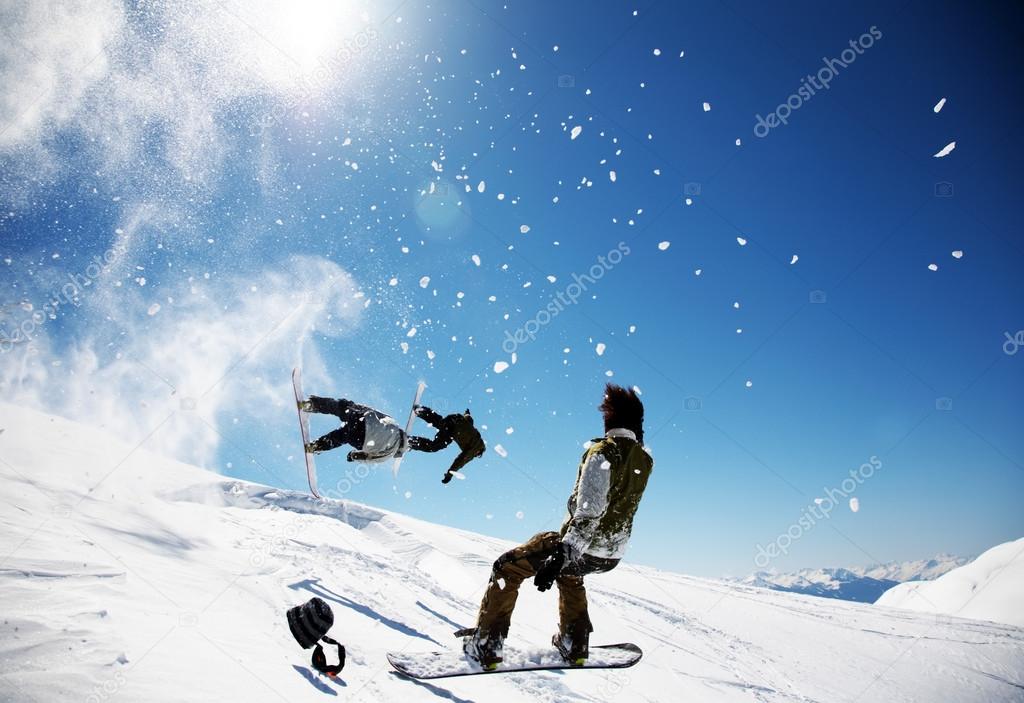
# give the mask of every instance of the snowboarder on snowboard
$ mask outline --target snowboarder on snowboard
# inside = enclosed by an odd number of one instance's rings
[[[410,438],[410,449],[426,452],[436,452],[448,447],[453,440],[461,450],[442,478],[442,483],[446,484],[450,482],[454,473],[471,461],[484,453],[486,446],[480,434],[475,428],[473,419],[468,408],[461,414],[451,414],[443,417],[427,406],[418,405],[413,409],[416,415],[438,430],[433,440],[415,436]]]
[[[306,445],[306,450],[315,453],[325,452],[343,445],[351,445],[354,449],[347,454],[347,460],[372,463],[381,462],[404,453],[410,449],[427,452],[434,452],[447,447],[454,439],[462,450],[443,479],[444,484],[450,481],[452,473],[484,452],[484,442],[475,428],[468,408],[465,413],[442,417],[425,406],[417,406],[416,413],[438,429],[436,438],[409,437],[393,418],[382,412],[344,398],[334,399],[314,395],[299,404],[301,410],[311,413],[336,415],[341,421],[343,426],[322,436]]]
[[[609,383],[600,409],[604,420],[605,435],[590,442],[579,464],[575,487],[568,501],[568,512],[560,532],[540,532],[522,545],[502,554],[494,563],[489,582],[481,603],[476,627],[455,633],[464,637],[463,648],[466,654],[491,671],[502,661],[503,642],[507,636],[520,585],[530,577],[541,592],[556,584],[559,591],[559,629],[551,641],[565,660],[575,665],[583,665],[588,657],[589,636],[593,629],[588,613],[584,576],[609,571],[617,565],[624,554],[631,532],[634,517],[653,467],[653,460],[643,447],[643,405],[635,392]]]

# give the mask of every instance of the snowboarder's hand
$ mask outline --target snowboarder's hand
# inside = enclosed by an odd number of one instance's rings
[[[563,547],[560,543],[556,550],[550,555],[544,559],[534,578],[534,584],[539,591],[543,592],[551,588],[562,569],[564,564],[565,558]]]
[[[365,452],[361,451],[350,451],[347,455],[347,461],[352,462],[365,460],[367,456]]]

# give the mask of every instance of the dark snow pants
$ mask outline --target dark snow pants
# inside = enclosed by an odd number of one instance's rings
[[[335,399],[316,396],[310,396],[308,400],[310,407],[309,412],[320,414],[329,414],[337,416],[342,423],[342,427],[324,435],[313,442],[314,450],[318,452],[327,451],[343,445],[350,445],[358,450],[362,450],[365,438],[365,423],[363,418],[367,412],[372,412],[371,408],[356,403],[346,399]]]
[[[480,637],[499,635],[503,638],[507,636],[520,587],[523,581],[535,575],[545,559],[560,547],[560,535],[556,532],[542,532],[534,536],[524,544],[501,555],[494,564],[489,583],[480,606],[477,625]],[[602,559],[585,555],[576,562],[566,565],[556,580],[559,596],[559,634],[570,638],[573,643],[585,651],[592,629],[583,577],[589,574],[609,571],[617,565],[617,559]]]

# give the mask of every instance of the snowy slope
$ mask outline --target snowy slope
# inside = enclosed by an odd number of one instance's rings
[[[927,612],[946,614],[1024,626],[1024,537],[989,549],[971,563],[951,571],[932,582],[910,582],[899,584],[888,591],[877,601],[877,605]]]
[[[899,583],[906,581],[922,581],[931,580],[966,563],[968,558],[942,554],[931,559],[902,562],[891,562],[864,567],[803,569],[790,573],[780,573],[772,571],[760,571],[738,580],[742,584],[775,590],[868,603],[873,603],[884,593]]]
[[[596,642],[633,640],[646,651],[639,666],[623,671],[522,674],[417,683],[392,674],[383,654],[388,650],[425,650],[456,645],[450,631],[471,622],[490,564],[508,543],[352,503],[319,503],[302,494],[234,480],[153,455],[71,422],[0,403],[0,600],[4,610],[0,640],[0,701],[402,701],[801,701],[1020,700],[1024,679],[1024,629],[780,593],[630,566],[588,580]],[[282,611],[314,594],[329,600],[337,616],[333,634],[349,645],[348,665],[337,682],[314,676],[287,630]],[[526,588],[512,627],[519,644],[541,644],[550,637],[555,617],[555,595]]]

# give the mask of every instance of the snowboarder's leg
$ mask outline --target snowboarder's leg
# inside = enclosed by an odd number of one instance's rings
[[[553,643],[568,661],[582,663],[588,656],[589,636],[593,628],[589,618],[586,591],[582,576],[561,574],[556,580],[559,593],[559,632],[553,639]]]
[[[362,416],[366,412],[372,409],[344,398],[337,399],[322,397],[313,395],[307,399],[306,412],[335,415],[343,421]]]
[[[478,616],[475,642],[466,644],[475,644],[480,651],[480,662],[485,664],[501,660],[501,646],[508,633],[520,586],[523,581],[534,576],[542,561],[558,545],[559,535],[555,532],[538,533],[526,543],[501,555],[494,564],[489,583],[482,600]]]
[[[362,450],[365,436],[365,427],[361,421],[350,421],[340,428],[326,434],[309,444],[307,450],[316,453],[324,452],[346,444]]]

